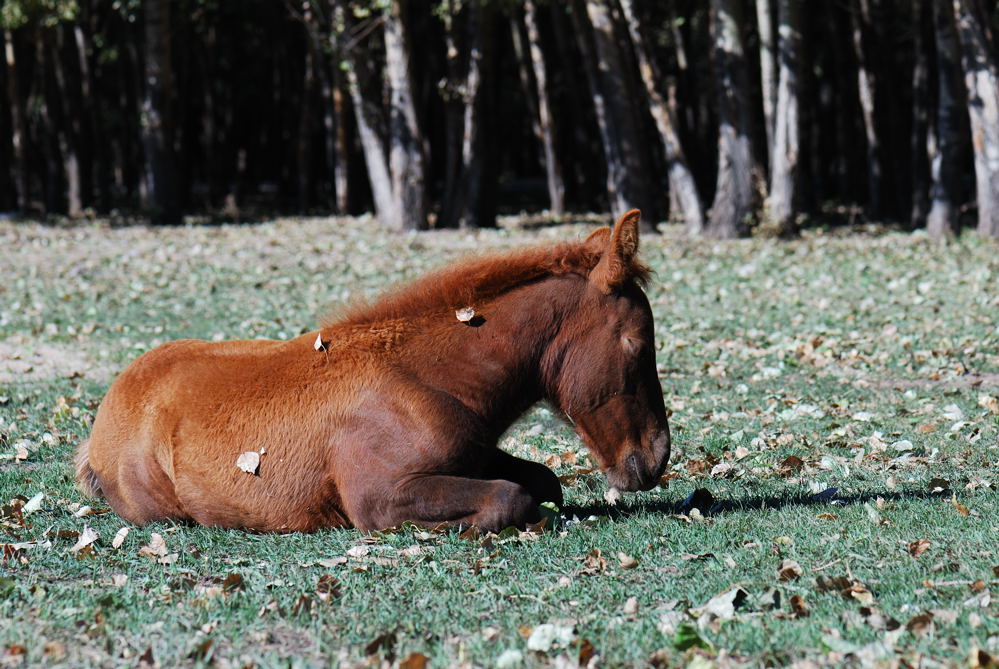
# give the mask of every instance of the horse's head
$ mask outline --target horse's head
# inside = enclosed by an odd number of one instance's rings
[[[652,307],[639,284],[648,272],[635,258],[638,247],[640,211],[634,210],[620,217],[613,230],[602,228],[591,234],[583,244],[599,260],[585,281],[577,308],[565,315],[560,331],[548,353],[546,366],[550,372],[548,390],[550,398],[569,419],[598,462],[612,486],[626,491],[647,490],[655,486],[667,465],[670,452],[670,437],[664,400],[656,369]]]

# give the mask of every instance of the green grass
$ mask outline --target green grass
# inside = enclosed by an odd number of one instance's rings
[[[370,221],[330,219],[168,230],[0,226],[0,504],[45,493],[39,509],[19,522],[9,509],[0,523],[0,544],[27,544],[0,564],[0,664],[134,666],[147,650],[160,665],[283,666],[355,664],[371,655],[398,662],[420,652],[435,666],[494,666],[500,657],[534,667],[595,652],[603,666],[724,662],[741,665],[907,662],[967,666],[973,647],[999,656],[999,258],[994,245],[970,239],[946,246],[898,233],[811,236],[793,243],[689,241],[671,227],[659,238],[643,238],[643,255],[657,273],[649,292],[656,315],[658,359],[674,437],[673,475],[666,487],[605,503],[606,482],[594,472],[579,440],[541,406],[513,428],[502,445],[520,455],[558,463],[557,474],[568,476],[566,522],[554,531],[483,539],[405,529],[388,535],[329,530],[312,535],[264,535],[170,524],[133,528],[118,550],[111,540],[124,523],[112,513],[74,517],[83,500],[73,485],[70,459],[113,375],[141,351],[174,338],[290,337],[312,328],[329,306],[379,290],[474,249],[582,237],[586,226],[398,236],[375,232]],[[527,635],[546,622],[567,636],[544,651],[529,650]],[[735,610],[704,613],[698,609],[735,586],[748,595]],[[166,565],[138,553],[155,531],[166,539]],[[711,491],[713,511],[694,512],[680,502],[698,488]],[[86,525],[100,533],[90,552],[79,557],[69,551]],[[800,564],[801,576],[781,581],[777,571],[788,558]],[[909,544],[928,540],[926,552],[913,558]],[[794,615],[794,595],[801,596],[809,615]],[[803,461],[800,469],[778,467],[792,454]],[[817,578],[846,578],[838,587],[824,588]],[[945,479],[947,492],[930,490],[932,479]]]

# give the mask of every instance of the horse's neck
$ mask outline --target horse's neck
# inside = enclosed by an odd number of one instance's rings
[[[414,336],[405,353],[409,371],[424,382],[453,396],[501,433],[529,407],[544,397],[545,392],[540,367],[542,356],[559,329],[567,311],[578,297],[578,282],[569,277],[552,277],[517,288],[479,305],[471,304],[477,316],[465,326],[454,322],[430,324]]]

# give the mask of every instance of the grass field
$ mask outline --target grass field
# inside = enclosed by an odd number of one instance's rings
[[[141,352],[173,338],[288,338],[310,329],[328,309],[477,249],[582,237],[592,226],[395,236],[377,232],[369,220],[309,219],[242,227],[196,227],[164,230],[0,224],[0,616],[0,666],[352,665],[451,666],[752,666],[852,664],[862,666],[984,666],[999,659],[999,259],[996,246],[969,238],[941,247],[920,236],[857,229],[847,235],[814,233],[796,242],[685,240],[676,228],[643,240],[643,255],[657,273],[649,291],[656,317],[658,360],[674,438],[672,477],[656,490],[605,501],[606,487],[575,435],[542,406],[529,413],[504,439],[504,449],[551,464],[566,481],[564,521],[553,531],[482,537],[427,533],[410,527],[385,535],[331,530],[311,535],[265,535],[171,524],[133,528],[118,546],[122,519],[75,491],[70,460],[114,374]],[[71,549],[93,530],[99,538],[81,551]]]

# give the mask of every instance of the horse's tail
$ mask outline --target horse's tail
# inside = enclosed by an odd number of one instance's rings
[[[75,460],[76,479],[79,488],[87,497],[101,497],[103,494],[96,474],[90,465],[89,459],[90,439],[86,439],[80,443],[76,453]]]

